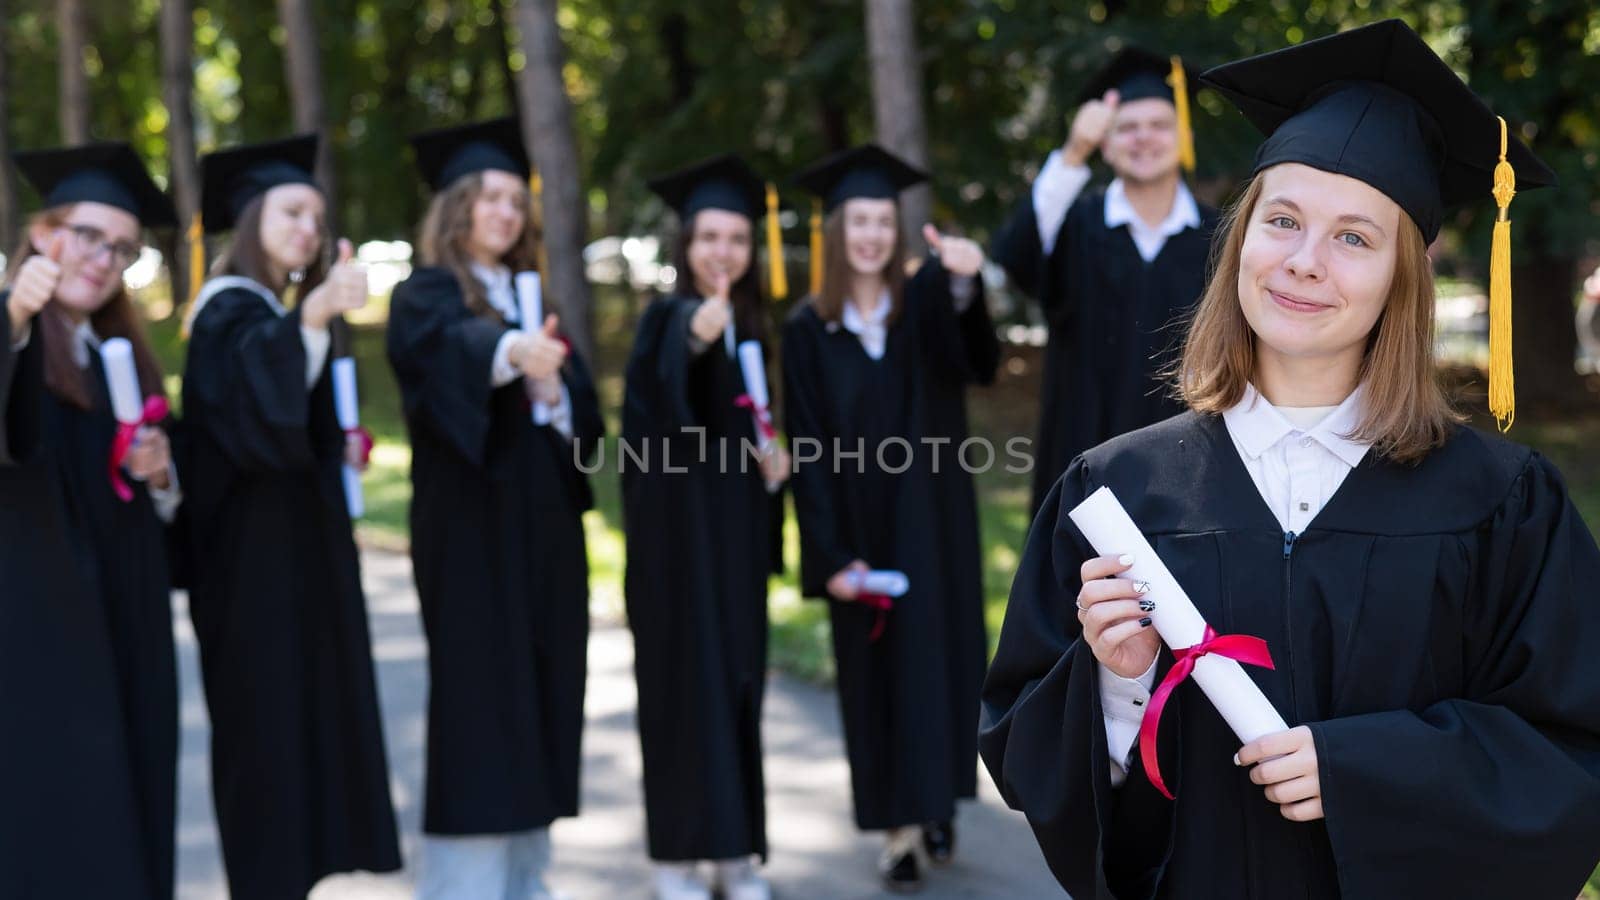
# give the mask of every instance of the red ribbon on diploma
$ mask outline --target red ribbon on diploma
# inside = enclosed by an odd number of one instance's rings
[[[144,425],[155,424],[166,418],[169,413],[169,406],[165,398],[158,396],[146,397],[139,422],[119,423],[111,448],[108,469],[109,477],[113,491],[122,502],[130,502],[133,498],[133,491],[122,477],[122,465],[135,440],[138,429]]]
[[[886,614],[893,609],[894,603],[893,598],[883,594],[873,593],[858,593],[855,601],[874,608],[878,611],[874,625],[869,635],[869,642],[876,642],[882,635],[885,629],[887,618]]]
[[[735,405],[751,411],[756,421],[759,432],[763,440],[769,442],[775,440],[776,434],[770,411],[766,406],[759,405],[749,394],[740,394],[734,401]]]
[[[361,441],[361,465],[366,466],[370,460],[370,455],[375,443],[370,431],[365,426],[358,426],[343,430],[347,437],[354,436]]]
[[[1142,718],[1138,737],[1142,762],[1147,777],[1162,795],[1171,800],[1175,799],[1162,779],[1156,750],[1159,722],[1167,700],[1178,685],[1188,677],[1201,657],[1210,654],[1269,669],[1275,668],[1266,643],[1263,639],[1244,635],[1219,635],[1207,624],[1200,642],[1188,648],[1174,649],[1175,664],[1154,692]]]

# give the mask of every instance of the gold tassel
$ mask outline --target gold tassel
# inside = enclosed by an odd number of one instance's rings
[[[189,268],[189,286],[187,300],[184,306],[185,314],[180,329],[180,337],[186,341],[190,335],[190,326],[188,312],[192,307],[203,285],[204,279],[205,253],[203,224],[201,215],[198,211],[193,214],[186,236],[190,251]]]
[[[1515,175],[1513,167],[1507,160],[1507,127],[1504,119],[1499,117],[1500,147],[1499,160],[1494,171],[1493,195],[1498,207],[1498,214],[1493,230],[1490,264],[1489,307],[1489,406],[1501,432],[1508,432],[1514,422],[1515,409],[1512,349],[1511,260],[1509,205],[1515,193]]]
[[[780,300],[788,297],[788,287],[779,214],[779,196],[775,185],[769,182],[766,187],[767,236],[772,299]]]
[[[1180,164],[1185,171],[1192,175],[1195,171],[1196,159],[1190,110],[1190,100],[1187,87],[1186,76],[1181,60],[1178,56],[1171,56],[1171,71],[1167,81],[1174,91],[1174,104],[1176,109],[1178,149]]]
[[[536,171],[531,171],[528,180],[529,197],[528,224],[540,230],[541,239],[537,242],[536,261],[539,272],[548,273],[548,261],[545,242],[542,238],[543,215],[542,200],[542,176]]]
[[[820,296],[823,277],[823,208],[821,199],[814,199],[812,212],[809,220],[810,236],[810,253],[809,290],[813,296]]]

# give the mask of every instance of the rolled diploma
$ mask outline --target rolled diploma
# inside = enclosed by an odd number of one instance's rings
[[[895,598],[903,596],[909,589],[909,578],[905,573],[895,570],[870,570],[858,573],[855,579],[857,590],[863,593],[879,594]]]
[[[103,341],[100,351],[108,385],[108,391],[113,414],[118,422],[127,425],[137,425],[143,420],[143,406],[131,344],[126,338],[114,337]]]
[[[1134,565],[1122,576],[1151,585],[1147,598],[1156,602],[1156,610],[1150,614],[1156,629],[1167,646],[1184,649],[1202,641],[1206,622],[1108,487],[1100,487],[1068,514],[1100,556],[1130,555]],[[1191,675],[1243,744],[1288,728],[1286,723],[1237,661],[1208,654],[1198,660]]]
[[[757,341],[750,340],[738,343],[737,352],[747,394],[757,406],[752,412],[760,448],[763,453],[768,451],[772,443],[765,435],[761,426],[758,410],[768,410],[769,398],[764,359],[761,344]],[[770,493],[775,493],[779,487],[779,483],[769,481],[766,486]]]
[[[532,271],[518,272],[514,278],[515,290],[517,297],[522,330],[530,334],[542,328],[544,319],[542,304],[542,286],[540,273]],[[550,411],[542,404],[536,402],[531,405],[532,422],[537,425],[548,425],[553,420]]]
[[[341,429],[347,431],[359,427],[359,411],[354,358],[341,357],[333,360],[331,366],[336,414]],[[364,516],[364,501],[360,470],[346,463],[342,468],[343,483],[349,514],[353,518]]]

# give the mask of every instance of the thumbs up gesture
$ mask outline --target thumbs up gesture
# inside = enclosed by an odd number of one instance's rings
[[[567,347],[558,334],[559,325],[558,317],[552,314],[547,316],[541,329],[527,333],[513,344],[508,355],[508,360],[529,378],[537,382],[547,380],[556,374],[564,363],[568,353]]]
[[[329,321],[335,316],[358,309],[365,305],[368,296],[367,273],[365,265],[355,260],[353,244],[347,239],[340,239],[338,243],[338,256],[322,283],[307,296],[302,311],[302,321],[309,327],[316,329],[326,328]]]
[[[60,262],[64,249],[65,229],[58,229],[53,235],[43,253],[30,257],[22,263],[11,285],[11,291],[6,304],[13,338],[17,340],[33,317],[38,314],[54,295],[62,274]]]
[[[923,230],[923,236],[931,252],[940,258],[942,264],[946,271],[953,275],[964,276],[976,276],[980,270],[985,258],[981,247],[975,242],[969,239],[959,237],[942,235],[932,224],[926,224]]]
[[[1077,111],[1072,122],[1068,138],[1063,148],[1063,156],[1069,165],[1080,166],[1086,163],[1108,134],[1120,102],[1120,96],[1118,90],[1110,89],[1100,99],[1087,101]]]
[[[695,313],[690,324],[691,330],[696,337],[703,342],[709,344],[719,340],[731,316],[731,304],[729,300],[730,280],[726,272],[719,272],[715,279],[713,295],[705,299]]]

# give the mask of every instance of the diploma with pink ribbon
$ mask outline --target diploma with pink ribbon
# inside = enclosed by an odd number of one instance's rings
[[[759,341],[747,340],[737,344],[737,354],[746,391],[735,400],[736,405],[750,410],[762,454],[771,451],[776,439],[776,432],[769,406],[770,402],[763,351]],[[768,482],[768,492],[775,492],[780,485]]]
[[[542,283],[540,273],[533,271],[518,272],[514,277],[514,282],[522,330],[531,334],[541,329],[544,321],[542,301]],[[536,425],[547,425],[551,423],[552,417],[551,411],[543,404],[534,402],[531,406],[532,421]]]
[[[336,414],[340,428],[348,436],[354,436],[361,440],[363,445],[363,460],[369,456],[372,446],[370,434],[360,426],[355,364],[354,359],[349,357],[342,357],[332,360],[331,367]],[[342,466],[342,479],[350,518],[358,518],[364,515],[364,500],[360,469],[347,463]]]
[[[851,578],[857,590],[856,602],[864,604],[877,610],[877,616],[869,635],[869,641],[876,642],[882,635],[887,625],[887,615],[894,607],[894,600],[903,596],[910,590],[909,577],[903,572],[895,570],[869,570],[853,572]]]
[[[134,446],[140,426],[157,424],[168,416],[169,409],[165,397],[155,396],[142,399],[132,345],[126,338],[114,337],[104,341],[99,349],[105,371],[111,408],[118,425],[111,449],[108,464],[108,477],[115,495],[125,503],[133,500],[133,491],[123,478],[122,467],[128,452]]]
[[[1243,744],[1289,728],[1283,719],[1239,663],[1274,668],[1264,640],[1244,635],[1216,635],[1109,488],[1101,487],[1067,514],[1100,556],[1132,556],[1133,566],[1121,576],[1150,585],[1146,597],[1156,603],[1152,624],[1178,660],[1154,693],[1143,717],[1140,733],[1140,752],[1146,775],[1163,795],[1173,798],[1162,779],[1156,755],[1157,732],[1164,703],[1179,683],[1190,674]]]

